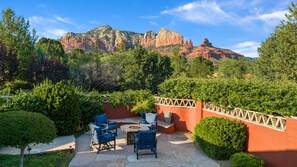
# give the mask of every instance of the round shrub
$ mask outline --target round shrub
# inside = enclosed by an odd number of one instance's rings
[[[231,167],[264,167],[264,161],[258,157],[252,154],[241,152],[240,153],[236,153],[234,154],[230,157],[231,163]]]
[[[72,83],[64,81],[61,81],[53,85],[51,81],[45,80],[44,82],[34,88],[34,95],[38,97],[46,106],[46,114],[49,118],[53,120],[55,124],[58,131],[58,136],[73,134],[76,130],[77,125],[78,125],[81,118],[81,113],[79,110],[79,106],[80,104],[78,94],[76,93],[76,89]]]
[[[80,95],[80,110],[82,115],[81,116],[81,121],[82,121],[84,125],[88,125],[89,123],[94,121],[94,116],[97,115],[103,114],[103,107],[102,102],[95,99],[91,96],[85,95]]]
[[[0,146],[9,146],[16,147],[21,149],[21,167],[23,160],[24,150],[27,145],[31,143],[48,143],[52,141],[56,136],[56,129],[54,123],[49,119],[45,116],[39,113],[28,112],[22,111],[12,111],[0,113]]]
[[[231,155],[237,152],[241,152],[244,148],[244,144],[246,139],[246,130],[243,124],[239,122],[227,120],[227,119],[215,117],[207,117],[209,118],[202,119],[199,124],[196,125],[193,138],[199,145],[204,152],[210,157],[214,159],[221,160],[229,159]]]

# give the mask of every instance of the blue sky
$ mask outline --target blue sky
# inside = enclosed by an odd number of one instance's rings
[[[151,30],[157,33],[161,27],[178,32],[184,36],[184,39],[191,39],[195,46],[200,45],[204,37],[208,38],[214,46],[219,47],[227,48],[250,57],[257,57],[257,47],[274,31],[274,27],[279,24],[281,19],[284,19],[291,1],[289,0],[200,0],[196,1],[190,0],[90,0],[24,0],[0,0],[0,7],[1,11],[9,7],[13,9],[18,16],[23,16],[30,21],[31,28],[35,28],[39,37],[48,37],[58,39],[67,32],[85,32],[89,30],[100,26],[109,25],[116,29],[125,30],[143,33],[147,31]]]

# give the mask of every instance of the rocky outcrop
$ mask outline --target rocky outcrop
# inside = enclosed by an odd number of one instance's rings
[[[243,55],[234,52],[228,49],[217,48],[212,45],[206,37],[200,46],[194,47],[191,40],[184,40],[182,35],[176,32],[168,30],[161,28],[158,35],[151,31],[149,31],[144,34],[126,31],[121,31],[117,29],[113,30],[111,26],[103,26],[91,30],[85,33],[68,33],[59,40],[66,51],[76,48],[87,50],[99,50],[107,52],[112,52],[123,46],[123,45],[127,48],[133,48],[136,46],[141,45],[146,48],[157,51],[164,55],[170,55],[174,50],[178,50],[184,55],[190,58],[194,58],[200,56],[202,56],[207,59],[216,60],[223,58],[234,58],[243,57]]]
[[[145,33],[141,42],[141,45],[146,48],[154,46],[152,47],[155,47],[156,41],[156,34],[154,32],[150,31],[149,31]]]
[[[236,53],[228,49],[219,48],[213,47],[212,42],[211,44],[207,38],[204,38],[204,39],[201,45],[193,49],[191,53],[188,54],[189,59],[190,58],[193,58],[201,56],[207,59],[216,60],[218,60],[222,58],[236,58],[243,57],[243,55]]]
[[[176,32],[167,30],[163,28],[161,28],[160,31],[156,37],[156,47],[172,45],[179,44],[183,44],[183,36]]]

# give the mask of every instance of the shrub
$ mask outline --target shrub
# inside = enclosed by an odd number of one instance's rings
[[[9,146],[20,148],[21,154],[20,166],[22,166],[24,155],[24,150],[27,145],[31,143],[49,143],[55,138],[56,134],[56,129],[54,123],[49,119],[45,116],[39,113],[28,112],[20,111],[12,111],[10,112],[6,112],[0,113],[0,145]]]
[[[27,89],[31,89],[32,87],[28,82],[21,80],[13,80],[15,81],[6,82],[4,85],[4,87],[11,88],[12,90]]]
[[[264,167],[264,161],[258,157],[252,154],[241,152],[240,153],[236,153],[232,155],[230,159],[231,161],[231,167]]]
[[[46,115],[55,122],[56,127],[58,131],[58,135],[68,135],[74,133],[79,122],[81,118],[81,113],[79,110],[79,104],[80,106],[78,94],[76,93],[76,89],[72,83],[64,81],[61,81],[53,85],[51,81],[46,80],[34,88],[34,95],[38,97],[46,106]]]
[[[211,103],[215,105],[229,109],[237,107],[249,110],[284,116],[297,116],[297,83],[281,82],[274,82],[251,80],[236,80],[228,79],[230,80],[218,79],[176,79],[172,80],[167,80],[159,86],[161,97],[178,98],[183,98],[199,100]]]
[[[213,117],[207,117],[209,118],[202,119],[199,124],[196,125],[193,138],[199,145],[204,152],[210,157],[218,160],[222,160],[229,159],[231,155],[244,149],[244,145],[246,138],[246,130],[243,124],[239,122],[227,120],[228,119]]]
[[[2,87],[4,88],[0,87],[0,96],[10,96],[8,95],[14,94],[14,92],[11,88],[7,87]]]
[[[135,113],[148,112],[154,112],[155,110],[155,100],[152,101],[146,100],[140,102],[139,103],[138,101],[132,109],[131,112]]]
[[[34,96],[32,92],[27,92],[21,91],[16,94],[16,95],[9,97],[5,104],[3,104],[3,109],[4,107],[6,111],[12,110],[11,111],[15,110],[19,110],[33,112],[37,112],[42,114],[47,115],[46,111],[46,107],[44,103],[39,99],[35,96]]]
[[[142,102],[146,100],[151,102],[155,102],[155,100],[151,92],[146,90],[126,90],[128,91],[120,92],[114,92],[108,95],[108,100],[109,102],[112,106],[123,105],[128,108],[132,105],[130,104],[136,104],[140,102]]]
[[[82,115],[81,119],[84,125],[88,125],[89,123],[94,121],[94,115],[98,114],[98,115],[103,113],[103,106],[101,101],[95,100],[97,99],[92,96],[81,94],[80,94],[80,110],[82,114]]]

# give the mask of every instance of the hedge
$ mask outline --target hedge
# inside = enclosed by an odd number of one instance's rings
[[[249,110],[284,116],[297,116],[297,83],[281,82],[275,82],[252,80],[230,80],[218,79],[172,79],[164,82],[159,86],[159,93],[161,97],[178,98],[184,98],[193,99],[205,102],[208,102],[218,106],[230,109],[237,107]]]
[[[240,153],[236,153],[232,155],[230,159],[231,163],[231,167],[264,167],[264,161],[258,157],[252,154],[241,152]]]
[[[243,124],[239,122],[228,120],[223,118],[213,117],[209,117],[207,118],[201,119],[200,123],[195,126],[194,134],[193,137],[194,141],[198,142],[201,149],[210,157],[214,159],[220,160],[224,160],[229,159],[232,154],[243,151],[246,138],[246,130]]]

